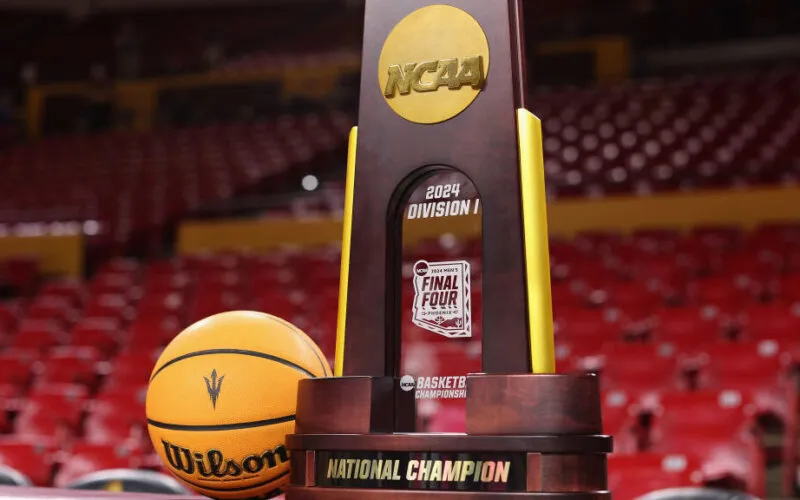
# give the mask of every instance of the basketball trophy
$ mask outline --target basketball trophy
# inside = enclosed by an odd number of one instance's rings
[[[323,500],[553,498],[567,500],[608,498],[606,456],[611,450],[611,438],[602,434],[598,380],[592,375],[555,375],[546,209],[540,121],[525,109],[525,71],[520,0],[451,0],[447,5],[418,0],[367,0],[358,125],[351,133],[348,156],[335,377],[302,380],[299,384],[295,434],[286,437],[292,464],[288,500]],[[468,373],[453,373],[459,363],[440,362],[449,373],[425,374],[427,361],[410,374],[402,359],[412,339],[444,352],[461,352],[478,345],[480,364]],[[464,405],[463,433],[420,432],[418,408],[432,403],[444,408],[459,397]],[[458,245],[445,256],[438,250],[410,252],[408,240],[426,235],[446,240],[456,230],[478,233],[480,243],[461,257]]]

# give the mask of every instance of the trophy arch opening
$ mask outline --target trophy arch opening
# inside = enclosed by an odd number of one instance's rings
[[[417,403],[417,430],[424,431],[464,432],[465,426],[466,374],[481,372],[482,304],[482,199],[476,186],[468,176],[456,168],[440,165],[432,165],[414,171],[398,188],[391,204],[388,235],[390,252],[387,295],[392,301],[388,306],[391,327],[387,365],[395,370],[390,375],[400,378],[401,390],[414,392]]]

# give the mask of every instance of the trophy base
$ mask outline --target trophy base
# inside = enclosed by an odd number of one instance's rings
[[[392,427],[404,429],[414,416],[414,393],[401,391],[398,379],[387,377],[347,377],[305,380],[300,383],[297,416],[297,434],[287,436],[287,445],[291,451],[292,470],[287,500],[404,499],[414,500],[423,498],[488,500],[503,498],[557,498],[567,500],[611,498],[607,488],[607,454],[612,450],[611,438],[601,434],[599,387],[596,377],[589,375],[468,375],[467,380],[467,434],[435,434],[391,432]]]
[[[293,486],[287,489],[286,498],[292,500],[370,500],[374,499],[387,500],[425,500],[433,497],[437,500],[483,500],[522,499],[585,500],[606,500],[612,496],[607,492],[556,493],[496,492],[455,491],[423,491],[372,489],[355,489],[339,488],[335,489],[303,488]]]

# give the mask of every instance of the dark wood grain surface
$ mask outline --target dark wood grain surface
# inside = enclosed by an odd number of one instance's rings
[[[292,435],[287,437],[287,446],[292,450],[336,450],[365,451],[374,450],[397,451],[485,452],[528,452],[573,454],[580,453],[607,453],[611,451],[611,440],[608,436],[596,435],[579,435],[563,436],[549,435],[527,436],[514,435],[500,436],[475,436],[463,434],[414,434],[340,434]]]
[[[578,375],[560,375],[538,374],[534,375],[468,375],[467,383],[466,431],[470,434],[556,434],[560,435],[577,434],[595,434],[602,433],[600,394],[598,378],[594,374]]]
[[[301,380],[298,386],[298,400],[296,414],[296,433],[301,434],[338,433],[343,434],[366,433],[384,433],[404,430],[409,432],[414,430],[416,417],[414,393],[401,391],[399,387],[399,380],[393,377],[337,377],[333,378],[309,379]]]

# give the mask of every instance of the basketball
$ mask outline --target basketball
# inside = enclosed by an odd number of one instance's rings
[[[290,465],[284,437],[294,431],[298,381],[305,378],[331,376],[331,370],[322,352],[306,334],[286,321],[268,314],[248,311],[233,311],[210,316],[190,326],[175,337],[162,353],[152,372],[147,393],[146,408],[150,437],[157,452],[168,470],[198,493],[217,498],[250,498],[268,495],[288,483]]]

